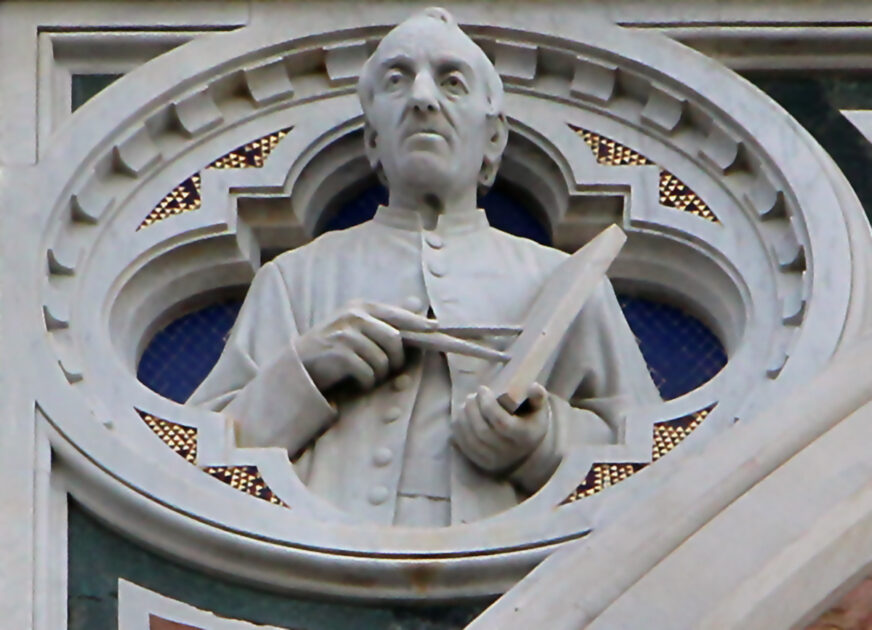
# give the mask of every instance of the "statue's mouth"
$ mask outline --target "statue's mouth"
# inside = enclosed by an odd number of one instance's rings
[[[411,133],[409,137],[430,137],[434,138],[445,139],[443,135],[437,132],[431,131],[418,131],[418,132]]]
[[[447,142],[448,138],[447,134],[434,127],[421,127],[423,128],[412,129],[406,136],[407,139],[414,138],[424,138],[441,139]]]

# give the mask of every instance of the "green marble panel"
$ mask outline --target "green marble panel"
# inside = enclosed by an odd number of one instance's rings
[[[865,74],[811,73],[802,75],[791,73],[749,73],[745,76],[775,100],[806,128],[832,157],[850,182],[865,210],[867,217],[872,218],[872,146],[854,126],[840,113],[840,109],[872,109],[872,76]],[[809,178],[814,177],[816,173],[809,173]]]
[[[71,78],[71,111],[74,111],[99,92],[123,75],[119,74],[74,74]]]
[[[222,616],[298,630],[453,630],[462,628],[488,605],[489,601],[430,607],[365,606],[324,602],[280,595],[237,584],[182,566],[128,540],[109,529],[71,500],[69,511],[68,607],[69,623],[68,630],[117,630],[118,577],[120,577],[161,594]]]

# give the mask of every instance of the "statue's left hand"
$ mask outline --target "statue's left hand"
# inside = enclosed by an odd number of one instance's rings
[[[476,392],[468,396],[461,414],[453,420],[451,425],[454,441],[459,448],[471,461],[484,470],[496,473],[506,471],[518,464],[531,454],[545,437],[550,423],[550,413],[546,389],[535,383],[528,389],[527,402],[521,415],[507,412],[498,401],[492,390],[486,386],[480,386]]]

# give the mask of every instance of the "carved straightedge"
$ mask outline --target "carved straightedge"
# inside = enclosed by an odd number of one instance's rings
[[[631,288],[661,292],[695,311],[722,336],[731,354],[729,367],[705,387],[627,423],[623,442],[608,453],[570,453],[547,487],[520,507],[487,521],[432,532],[388,531],[357,523],[311,496],[294,477],[286,454],[278,449],[235,449],[223,417],[162,400],[136,382],[133,369],[138,351],[154,329],[211,294],[244,287],[259,264],[259,247],[290,246],[314,232],[333,198],[368,177],[358,138],[359,111],[353,91],[357,70],[378,37],[402,16],[383,5],[371,10],[372,27],[351,23],[351,16],[337,16],[323,33],[289,18],[189,44],[134,71],[81,108],[74,123],[59,132],[27,185],[38,193],[41,244],[27,268],[38,288],[21,332],[30,336],[42,381],[39,404],[56,430],[53,447],[76,479],[75,496],[118,527],[195,563],[271,586],[366,597],[433,598],[501,591],[560,543],[601,525],[629,501],[648,473],[554,511],[596,462],[646,461],[651,457],[653,424],[719,403],[679,451],[650,468],[678,475],[684,450],[712,438],[783,388],[803,380],[829,359],[849,314],[848,284],[830,280],[853,276],[846,222],[857,205],[818,148],[769,101],[725,70],[668,41],[588,19],[554,27],[532,11],[496,27],[485,14],[467,19],[469,29],[493,58],[507,85],[507,105],[514,132],[504,163],[503,175],[528,191],[547,215],[559,243],[570,249],[605,222],[618,219],[630,234],[630,245],[615,267],[615,281]],[[255,466],[269,487],[294,510],[286,510],[216,484],[161,443],[132,407],[197,430],[198,466]],[[203,170],[200,208],[136,231],[143,219],[176,184],[235,147],[290,126],[261,169]],[[626,169],[599,163],[571,127],[585,129],[631,148],[673,174],[704,200],[720,224],[660,204],[660,168],[648,164]],[[432,575],[425,591],[410,592],[407,574],[399,567]],[[229,553],[200,552],[203,537]],[[365,587],[345,580],[351,566]],[[839,208],[823,217],[814,211]]]

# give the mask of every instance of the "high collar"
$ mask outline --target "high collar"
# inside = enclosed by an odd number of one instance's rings
[[[490,227],[483,209],[476,209],[468,212],[443,214],[438,216],[436,228],[432,231],[442,235],[452,235],[472,232]],[[373,220],[378,223],[392,227],[412,231],[424,231],[420,215],[416,212],[412,211],[392,209],[385,206],[379,206]]]

